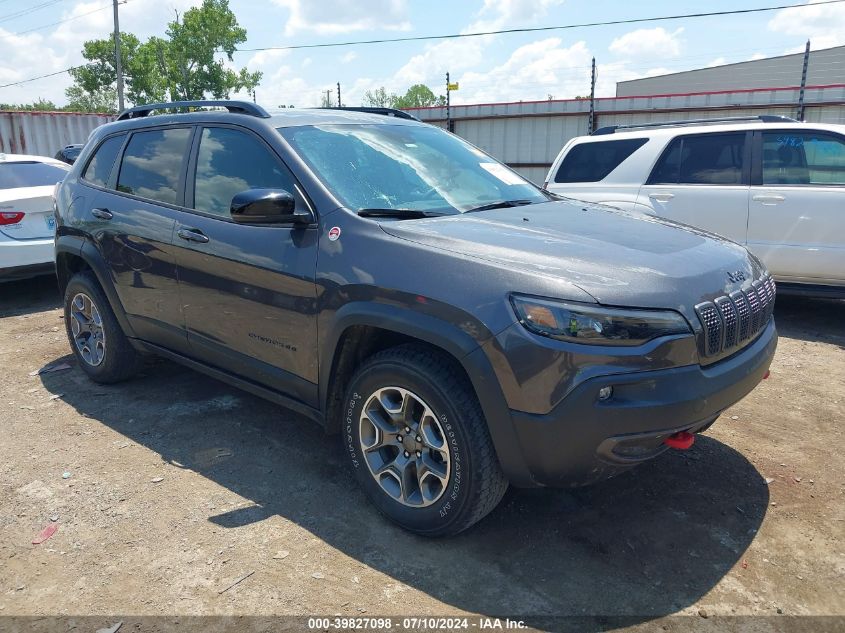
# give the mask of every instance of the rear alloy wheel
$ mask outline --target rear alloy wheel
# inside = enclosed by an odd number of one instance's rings
[[[343,443],[357,480],[374,505],[389,518],[408,530],[427,536],[451,535],[466,529],[488,514],[499,502],[507,487],[477,398],[467,377],[455,361],[439,351],[414,344],[408,344],[382,351],[369,358],[359,367],[348,386],[343,422]]]
[[[68,339],[81,369],[93,380],[100,383],[115,383],[126,379],[137,373],[143,363],[142,357],[133,347],[123,332],[101,287],[91,271],[84,271],[74,275],[68,283],[64,298],[64,317]]]
[[[105,356],[105,348],[106,344],[101,315],[96,305],[88,295],[81,292],[75,295],[72,300],[70,312],[72,336],[77,352],[84,362],[91,366],[95,367],[101,364]]]

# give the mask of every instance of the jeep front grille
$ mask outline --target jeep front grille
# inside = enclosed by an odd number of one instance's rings
[[[695,309],[703,328],[702,351],[705,356],[716,356],[740,347],[757,336],[770,320],[774,307],[776,291],[774,282],[769,275],[763,279],[754,281],[748,289],[735,291],[728,295],[719,297],[714,300],[698,304]]]

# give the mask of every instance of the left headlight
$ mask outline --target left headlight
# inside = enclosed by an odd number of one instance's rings
[[[511,295],[511,302],[522,326],[536,334],[564,341],[586,344],[628,346],[637,346],[657,337],[692,333],[688,323],[679,313],[668,311],[609,308],[585,304],[561,302],[517,295]]]

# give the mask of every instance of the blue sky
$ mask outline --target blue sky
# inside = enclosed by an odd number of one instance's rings
[[[383,86],[400,93],[413,83],[426,83],[441,94],[447,69],[462,87],[452,95],[454,104],[572,97],[588,93],[590,57],[598,60],[598,96],[613,96],[616,81],[803,50],[805,39],[812,39],[813,49],[845,44],[845,3],[757,14],[483,37],[434,42],[410,42],[322,49],[235,53],[235,64],[265,73],[257,100],[266,105],[316,106],[321,92],[341,82],[345,104],[358,104],[366,90]],[[583,0],[270,0],[260,3],[243,0],[229,0],[232,9],[249,34],[245,48],[541,26],[764,6],[781,3],[770,0],[653,1]],[[80,49],[84,40],[108,36],[112,28],[109,0],[57,0],[51,5],[16,18],[13,14],[42,3],[46,0],[0,0],[0,85],[55,71],[81,62]],[[121,7],[121,28],[143,37],[162,34],[175,13],[199,3],[195,0],[130,0]],[[0,102],[31,101],[40,97],[62,104],[69,77],[65,74],[0,90]],[[47,29],[42,25],[77,16],[84,16]],[[792,82],[792,78],[771,77],[773,86]]]

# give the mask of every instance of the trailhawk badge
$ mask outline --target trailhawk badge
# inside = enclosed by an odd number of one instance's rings
[[[330,229],[328,233],[328,238],[330,241],[334,241],[338,240],[341,234],[341,229],[336,226]]]

